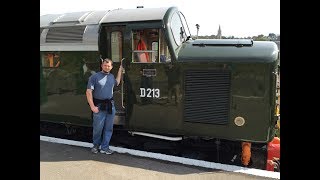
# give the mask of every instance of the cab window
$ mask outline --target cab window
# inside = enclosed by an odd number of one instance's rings
[[[175,41],[178,46],[180,46],[182,42],[184,42],[187,38],[186,32],[186,28],[183,24],[181,19],[178,13],[174,13],[171,20],[171,31]]]
[[[111,32],[111,59],[115,62],[120,62],[120,61],[122,58],[122,33],[119,31],[113,31],[115,32]]]
[[[57,53],[51,52],[46,53],[42,54],[42,66],[45,68],[58,68],[60,65],[60,55]]]
[[[137,30],[133,30],[132,33],[132,61],[138,63],[155,63],[166,62],[171,60],[166,42],[161,30],[157,29],[139,29]]]

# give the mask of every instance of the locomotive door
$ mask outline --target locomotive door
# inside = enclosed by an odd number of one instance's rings
[[[125,26],[107,26],[101,31],[100,46],[100,51],[103,59],[104,58],[111,58],[113,62],[113,68],[111,72],[116,78],[117,74],[120,64],[121,60],[123,57],[123,50],[124,34]],[[123,81],[123,77],[124,75],[123,74],[121,80],[122,82],[118,85],[120,86],[115,86],[113,90],[113,97],[115,102],[116,114],[114,121],[114,124],[120,125],[124,125],[125,123],[125,93],[124,89],[125,85],[125,81]]]
[[[157,28],[143,28],[139,27],[131,29],[131,57],[126,60],[126,72],[127,98],[128,99],[127,104],[126,112],[129,128],[143,130],[147,131],[151,129],[170,129],[172,123],[165,121],[169,121],[168,108],[169,103],[168,100],[168,76],[166,71],[171,63],[171,57],[169,53],[168,47],[161,29]],[[175,104],[173,102],[173,107],[174,109]]]

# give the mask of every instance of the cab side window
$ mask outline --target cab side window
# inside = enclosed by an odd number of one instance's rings
[[[153,63],[166,62],[168,58],[170,60],[170,56],[168,52],[168,48],[164,38],[160,30],[158,29],[141,29],[139,30],[133,30],[132,33],[132,61],[138,63]]]
[[[122,58],[122,37],[123,37],[121,32],[119,31],[113,31],[115,32],[111,32],[111,59],[115,62],[120,62],[120,61]]]
[[[58,53],[48,52],[50,53],[46,53],[42,54],[42,66],[45,68],[56,68],[60,66],[60,55]]]
[[[165,36],[161,34],[160,38],[160,42],[161,42],[159,46],[160,48],[160,57],[159,61],[162,63],[171,62],[171,55],[170,55],[168,46],[165,39]]]

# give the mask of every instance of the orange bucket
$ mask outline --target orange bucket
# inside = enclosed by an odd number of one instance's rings
[[[268,143],[267,154],[267,165],[266,170],[270,171],[274,171],[274,166],[268,163],[268,161],[273,160],[274,156],[276,158],[280,158],[280,138],[276,137],[274,137],[274,139],[270,142]]]

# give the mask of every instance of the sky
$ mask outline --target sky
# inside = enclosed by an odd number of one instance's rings
[[[262,34],[267,36],[271,33],[280,34],[280,0],[111,0],[40,0],[40,15],[65,13],[82,11],[111,10],[120,8],[125,9],[133,9],[139,6],[144,6],[144,8],[166,7],[175,6],[183,13],[186,18],[192,36],[197,34],[196,24],[200,25],[198,36],[212,35],[216,35],[220,24],[222,36],[234,36],[240,38],[242,37],[255,36]]]

